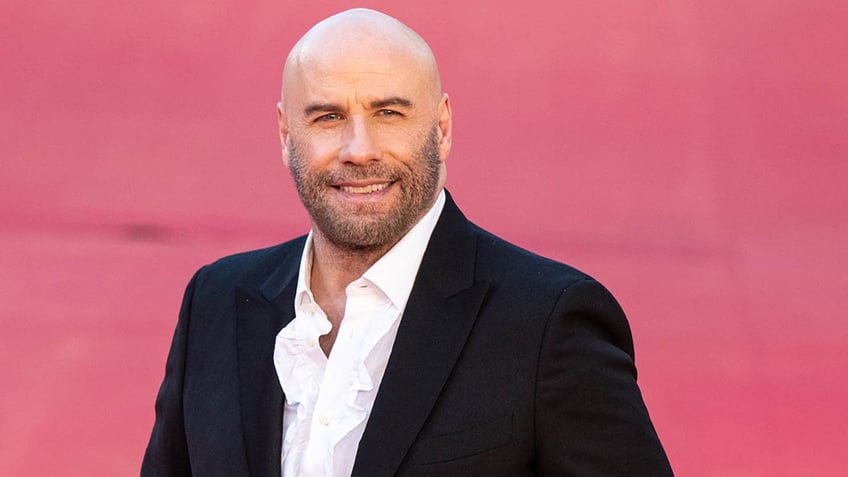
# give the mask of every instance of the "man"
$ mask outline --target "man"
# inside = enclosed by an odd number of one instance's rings
[[[142,475],[371,476],[671,475],[671,471],[637,388],[631,335],[624,314],[610,294],[591,278],[569,267],[516,248],[469,223],[445,191],[446,162],[451,146],[451,109],[448,96],[442,92],[435,60],[427,44],[407,26],[377,11],[356,9],[328,18],[311,29],[294,47],[286,62],[278,114],[283,157],[313,224],[309,235],[275,247],[225,258],[199,270],[188,286],[156,405],[156,421],[142,467]]]

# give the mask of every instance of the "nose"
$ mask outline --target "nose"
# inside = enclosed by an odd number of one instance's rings
[[[378,141],[366,122],[363,118],[354,116],[347,123],[342,136],[342,146],[340,152],[340,159],[344,162],[356,164],[362,164],[372,161],[377,161],[381,159],[381,149]]]

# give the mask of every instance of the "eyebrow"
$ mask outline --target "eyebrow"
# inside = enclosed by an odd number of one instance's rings
[[[380,109],[391,106],[399,106],[407,108],[412,107],[413,103],[408,99],[397,96],[387,98],[373,101],[367,104],[370,109]],[[342,111],[343,107],[338,104],[321,102],[308,104],[304,109],[304,115],[308,117],[317,113],[325,113]]]
[[[319,112],[334,112],[339,111],[342,109],[339,105],[331,103],[311,103],[304,108],[304,113],[307,117]]]
[[[384,108],[388,106],[400,106],[408,108],[412,106],[412,102],[408,99],[396,96],[370,102],[368,106],[372,109],[379,109]]]

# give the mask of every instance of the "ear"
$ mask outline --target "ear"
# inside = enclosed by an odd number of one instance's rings
[[[440,159],[444,162],[447,158],[451,149],[452,133],[452,114],[449,97],[447,93],[443,93],[438,109],[439,146]]]
[[[281,143],[282,159],[286,167],[289,168],[289,152],[288,143],[289,129],[287,120],[282,101],[278,102],[276,107],[278,120],[278,132]]]

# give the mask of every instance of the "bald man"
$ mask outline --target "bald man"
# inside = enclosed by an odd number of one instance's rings
[[[661,476],[672,474],[636,384],[632,340],[626,318],[613,297],[597,281],[570,267],[533,255],[486,232],[467,221],[444,188],[452,129],[450,100],[441,88],[436,61],[424,40],[399,21],[373,10],[356,9],[335,15],[316,25],[299,40],[287,57],[278,112],[282,155],[313,226],[307,235],[270,248],[224,258],[197,271],[187,288],[156,406],[156,419],[141,471],[146,476],[506,476],[556,475],[603,476]]]

